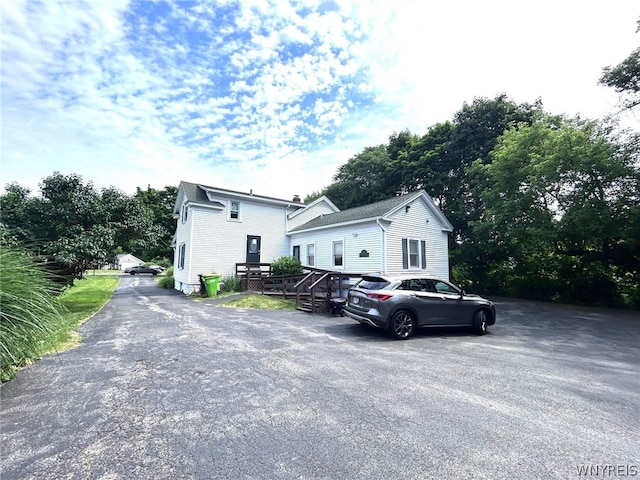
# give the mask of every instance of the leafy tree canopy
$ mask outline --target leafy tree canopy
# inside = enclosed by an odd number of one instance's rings
[[[604,68],[602,77],[600,79],[601,84],[615,89],[621,96],[620,102],[623,109],[632,109],[640,105],[640,48],[636,48],[625,60],[613,67],[609,66]],[[640,20],[637,21],[638,27],[636,32],[640,32]]]
[[[91,182],[84,182],[79,175],[65,175],[55,172],[40,183],[40,196],[30,196],[29,190],[15,183],[7,185],[5,194],[0,197],[0,204],[3,214],[2,219],[7,235],[20,241],[37,254],[48,258],[50,267],[60,269],[60,273],[69,279],[78,278],[91,266],[111,262],[116,251],[127,251],[134,254],[157,245],[165,232],[155,224],[153,215],[148,208],[134,197],[129,196],[114,188],[96,190]]]
[[[562,119],[558,117],[541,116],[532,124],[514,126],[503,135],[491,155],[492,163],[486,164],[477,159],[472,168],[475,172],[485,176],[485,188],[481,195],[485,210],[482,218],[473,223],[473,233],[493,254],[492,273],[506,283],[501,287],[515,295],[522,295],[538,284],[545,297],[551,289],[564,300],[599,301],[610,305],[618,295],[619,284],[615,281],[630,276],[640,279],[640,257],[637,242],[629,242],[627,227],[638,223],[638,201],[640,197],[638,170],[632,150],[613,141],[606,130],[596,123]]]

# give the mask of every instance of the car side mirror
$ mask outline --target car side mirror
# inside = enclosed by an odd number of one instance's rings
[[[460,296],[461,298],[465,296],[466,296],[466,294],[465,290],[461,290],[460,292]]]

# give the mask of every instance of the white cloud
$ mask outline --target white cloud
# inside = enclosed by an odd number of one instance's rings
[[[620,0],[614,5],[585,2],[541,0],[528,8],[503,1],[438,3],[406,0],[391,2],[376,0],[328,3],[278,0],[171,2],[70,1],[33,3],[24,1],[2,2],[2,183],[14,180],[31,187],[55,170],[79,174],[101,186],[114,185],[129,192],[149,184],[159,188],[186,180],[287,198],[294,193],[304,196],[329,184],[336,168],[365,147],[385,142],[393,131],[408,129],[421,134],[433,123],[450,120],[463,103],[477,96],[492,97],[502,92],[519,102],[532,102],[540,96],[550,112],[599,117],[613,111],[617,100],[615,93],[596,85],[603,66],[621,61],[638,43],[634,22],[639,15],[634,1]]]

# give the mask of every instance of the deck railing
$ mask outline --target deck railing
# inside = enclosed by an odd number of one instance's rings
[[[309,267],[305,267],[303,274],[291,275],[271,275],[270,264],[236,263],[236,276],[241,279],[244,289],[260,292],[265,295],[272,295],[295,299],[297,309],[313,313],[330,311],[330,300],[346,298],[348,289],[363,276],[359,273],[349,273],[326,270]]]
[[[236,263],[235,276],[241,280],[243,288],[246,290],[262,291],[262,279],[269,276],[271,272],[271,263]]]

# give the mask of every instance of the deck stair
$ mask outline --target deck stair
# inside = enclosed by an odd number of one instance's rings
[[[347,291],[363,274],[338,272],[306,267],[303,273],[298,275],[270,275],[270,264],[236,264],[236,275],[242,279],[245,289],[259,292],[264,295],[273,296],[295,300],[297,310],[311,313],[330,312],[332,305],[331,299],[346,297]]]

